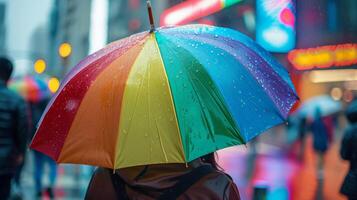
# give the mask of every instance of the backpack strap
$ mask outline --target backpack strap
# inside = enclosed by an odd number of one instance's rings
[[[203,165],[194,169],[190,172],[182,176],[174,186],[167,190],[160,196],[156,199],[159,200],[171,200],[176,199],[182,194],[195,183],[201,179],[201,178],[210,173],[214,171],[214,170],[211,165]]]

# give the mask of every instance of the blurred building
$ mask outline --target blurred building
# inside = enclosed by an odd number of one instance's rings
[[[50,44],[50,48],[49,65],[54,74],[62,78],[66,72],[84,58],[88,55],[89,41],[89,30],[91,7],[91,0],[55,0],[52,12],[50,18],[50,30],[49,34]],[[68,58],[64,59],[59,56],[58,51],[59,46],[64,42],[69,43],[72,48],[72,53]]]
[[[5,15],[6,7],[5,3],[0,2],[0,55],[6,54],[5,53],[6,48],[5,43]]]
[[[30,46],[37,47],[30,53],[29,57],[31,61],[32,60],[34,61],[38,59],[43,59],[47,62],[48,62],[49,52],[50,52],[49,47],[50,49],[49,29],[48,27],[45,23],[45,25],[41,25],[36,28],[33,32],[30,38]],[[32,69],[30,73],[35,73]]]

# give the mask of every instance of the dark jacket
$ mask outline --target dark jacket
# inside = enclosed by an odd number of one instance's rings
[[[357,143],[357,124],[355,124],[348,128],[346,131],[342,141],[340,153],[342,158],[349,161],[350,163],[350,168],[341,188],[341,192],[349,197],[353,197],[357,198],[357,147],[356,149]]]
[[[28,120],[27,115],[26,104],[24,100],[18,95],[7,88],[5,82],[0,80],[0,174],[10,174],[14,172],[18,164],[18,160],[19,156],[23,156],[25,152],[26,146],[26,142],[28,134]]]
[[[324,153],[327,151],[328,147],[328,133],[327,128],[323,121],[321,117],[317,117],[312,123],[311,127],[311,131],[313,135],[313,146],[314,150],[320,153]]]
[[[97,169],[93,176],[86,195],[86,200],[103,199],[119,199],[112,183],[112,176],[120,176],[125,183],[125,191],[129,199],[151,200],[157,198],[170,188],[174,188],[181,177],[193,170],[193,167],[187,167],[183,164],[167,164],[163,165],[149,165],[145,170],[145,166],[134,167],[118,170],[114,175],[111,170],[100,168]],[[196,200],[208,199],[211,200],[240,200],[238,189],[230,177],[221,171],[214,170],[201,178],[196,182],[189,186],[189,188],[179,195],[177,199],[181,200],[185,199]]]

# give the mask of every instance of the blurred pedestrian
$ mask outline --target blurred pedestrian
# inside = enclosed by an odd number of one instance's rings
[[[348,172],[342,185],[340,192],[348,197],[349,200],[357,200],[357,147],[356,149],[357,143],[357,99],[347,108],[346,115],[347,119],[351,124],[346,130],[342,142],[340,152],[341,157],[345,160],[349,161],[350,167]]]
[[[42,153],[35,150],[34,151],[34,167],[35,171],[34,175],[36,194],[37,197],[42,197],[44,193],[47,193],[50,198],[54,198],[54,193],[53,188],[54,188],[57,176],[57,166],[54,160]],[[33,103],[30,104],[31,110],[32,128],[32,130],[33,136],[36,131],[37,124],[39,121],[49,101],[49,99],[42,99],[41,101]],[[48,165],[49,169],[49,186],[45,188],[43,188],[42,180],[44,173],[44,169],[45,165]]]
[[[316,198],[317,200],[321,200],[324,199],[323,196],[323,182],[324,176],[323,178],[324,172],[323,174],[324,162],[324,156],[328,148],[328,130],[322,118],[321,113],[321,111],[318,107],[315,112],[314,119],[311,125],[311,130],[313,137],[313,148],[317,154],[318,163],[317,170],[317,179],[318,183],[317,187]]]
[[[26,142],[29,130],[26,103],[21,97],[7,88],[6,84],[12,74],[13,68],[11,61],[6,58],[2,57],[0,59],[0,199],[5,200],[9,198],[11,187],[11,182],[18,167],[22,162],[24,158],[26,147]]]
[[[322,118],[321,113],[319,108],[317,108],[315,114],[314,119],[311,125],[311,130],[313,137],[313,148],[317,154],[319,159],[318,162],[319,163],[318,168],[322,170],[323,164],[323,157],[326,152],[328,148],[328,131],[326,126]]]
[[[330,116],[323,117],[323,123],[325,124],[327,132],[328,144],[332,144],[334,140],[335,135],[334,134],[336,126],[335,123],[336,125],[336,119],[335,121],[336,115],[328,115]]]
[[[226,174],[220,170],[216,163],[215,158],[213,153],[207,155],[190,162],[187,166],[184,164],[164,164],[140,166],[127,168],[118,170],[114,173],[111,169],[98,168],[95,172],[89,185],[85,199],[89,200],[94,199],[148,199],[189,199],[193,200],[210,199],[221,200],[219,199],[234,200],[240,200],[238,189],[232,179]]]

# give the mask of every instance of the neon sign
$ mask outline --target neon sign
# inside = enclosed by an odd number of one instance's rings
[[[296,19],[295,12],[295,5],[293,0],[256,0],[257,10],[257,17],[256,38],[257,42],[262,46],[269,51],[274,52],[287,52],[294,48],[295,44],[295,23]]]
[[[160,19],[160,26],[175,25],[182,25],[193,21],[198,19],[212,14],[241,1],[242,0],[188,0],[172,7],[164,11]]]
[[[289,52],[288,59],[295,69],[300,70],[308,70],[316,68],[321,68],[319,69],[334,67],[339,67],[352,65],[357,64],[357,44],[342,44],[340,45],[332,45],[306,49],[297,49]]]

